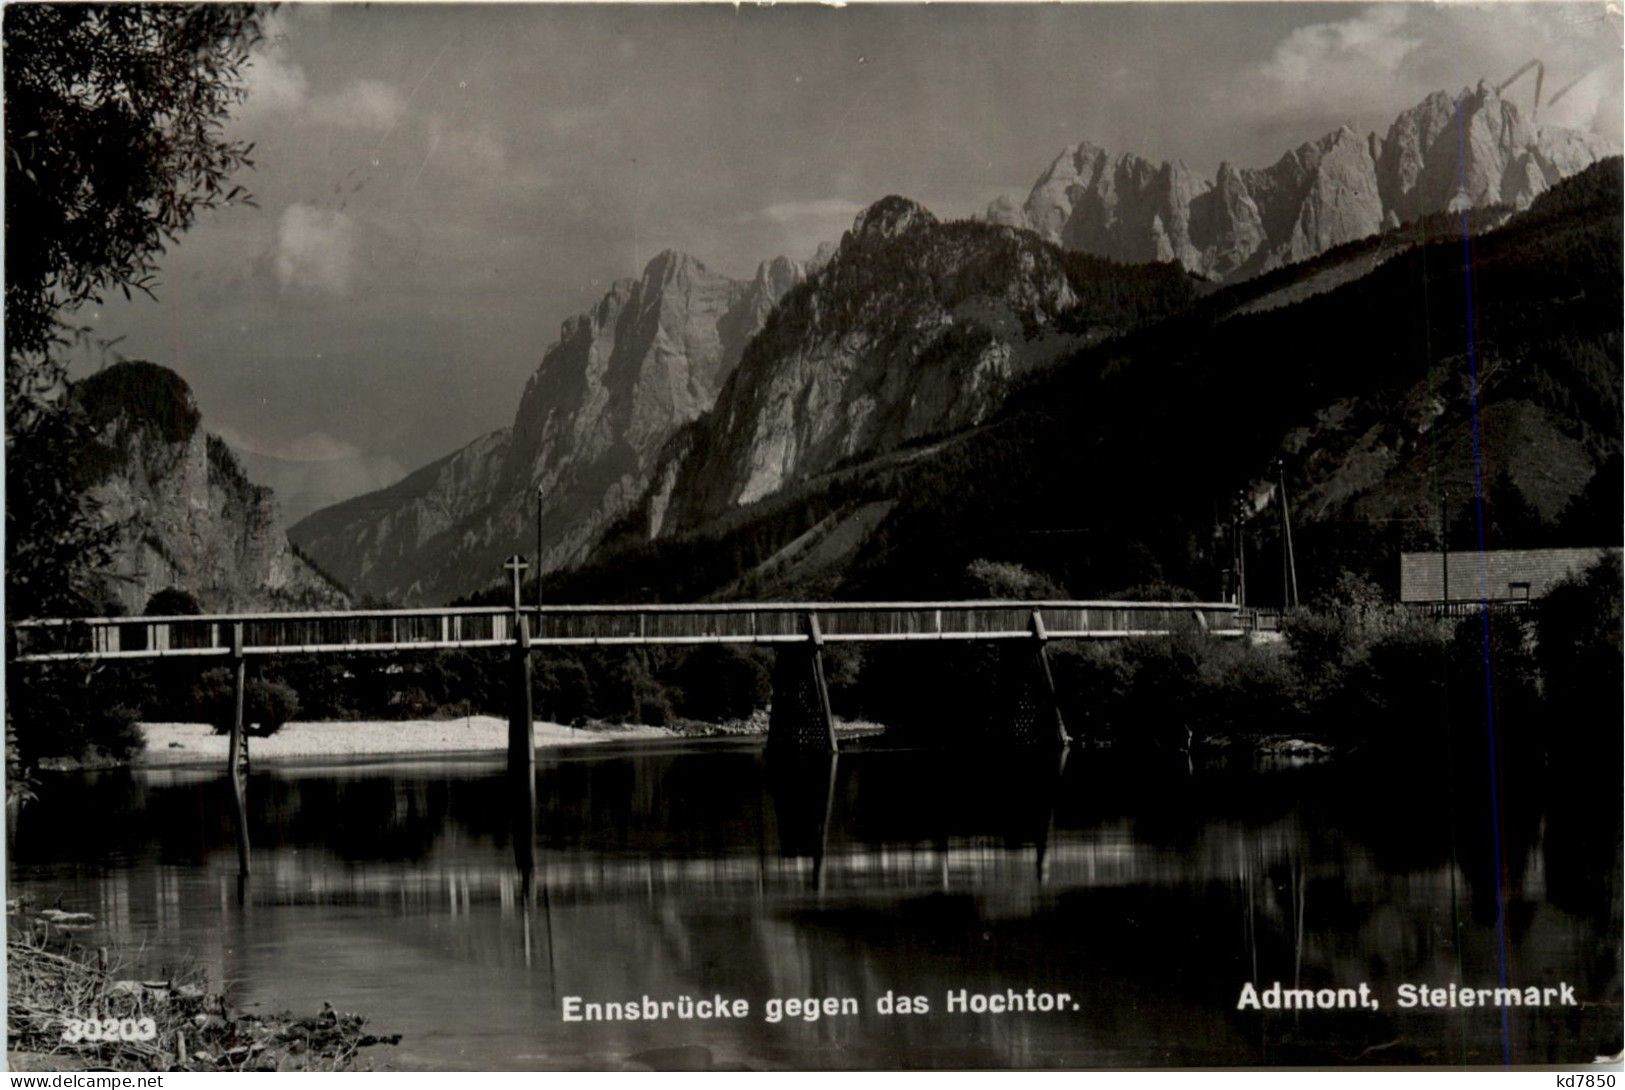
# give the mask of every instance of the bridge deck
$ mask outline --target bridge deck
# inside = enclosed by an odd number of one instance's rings
[[[767,603],[605,606],[591,605],[528,606],[518,611],[528,618],[532,646],[690,645],[711,643],[782,644],[808,640],[808,617],[814,618],[826,642],[858,642],[1029,639],[1035,611],[1050,639],[1089,639],[1163,635],[1184,630],[1239,636],[1241,628],[1236,605],[1224,603],[1077,601],[953,601],[949,602]],[[239,625],[244,655],[262,655],[491,648],[514,645],[514,609],[501,607],[449,608],[299,613],[254,613],[180,617],[101,618],[16,621],[12,661],[29,662],[230,655]]]

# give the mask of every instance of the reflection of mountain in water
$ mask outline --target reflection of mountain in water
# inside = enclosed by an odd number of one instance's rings
[[[1479,801],[1468,785],[1388,785],[1403,805],[1378,803],[1369,773],[1340,766],[1275,774],[1131,768],[1096,754],[990,762],[986,755],[844,752],[837,762],[769,768],[754,751],[724,747],[634,756],[570,756],[540,769],[533,883],[518,876],[499,769],[474,763],[256,774],[250,787],[258,870],[239,906],[225,782],[152,773],[63,782],[17,830],[13,880],[22,887],[64,893],[64,907],[94,911],[119,938],[150,939],[154,956],[195,948],[254,996],[294,1007],[306,996],[366,1011],[381,1028],[406,1033],[415,1064],[610,1065],[650,1049],[696,1046],[718,1063],[820,1066],[1036,1066],[1342,1062],[1375,1045],[1370,1061],[1499,1062],[1500,1020],[1490,1012],[1264,1017],[1233,1011],[1242,981],[1323,987],[1368,981],[1383,995],[1401,981],[1496,983],[1495,868],[1479,860]],[[1596,1005],[1579,1012],[1513,1012],[1514,1061],[1584,1060],[1619,1043],[1619,837],[1571,815],[1507,809],[1501,824],[1510,979],[1529,984],[1565,979]],[[716,992],[747,997],[853,995],[867,1007],[887,990],[928,996],[936,1015],[793,1023],[562,1024],[561,995],[609,999]],[[1065,1015],[996,1018],[942,1013],[944,993],[1033,987],[1073,991],[1081,1008]]]

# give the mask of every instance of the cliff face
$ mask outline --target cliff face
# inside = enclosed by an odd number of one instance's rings
[[[119,528],[105,591],[129,613],[140,613],[155,592],[172,588],[188,592],[208,611],[305,606],[316,608],[345,606],[348,597],[289,546],[271,490],[250,483],[226,443],[202,430],[190,390],[178,376],[152,364],[124,362],[78,383],[74,395],[98,426],[98,443],[86,455],[82,476],[91,501],[106,524]]]
[[[567,321],[524,389],[514,423],[384,489],[315,513],[289,532],[324,567],[362,592],[410,604],[448,600],[492,582],[507,554],[534,555],[538,488],[542,497],[543,565],[551,569],[580,558],[609,522],[623,513],[644,491],[660,451],[676,430],[705,413],[776,301],[805,276],[800,266],[782,258],[762,264],[753,280],[737,281],[713,272],[691,257],[668,251],[651,260],[640,278],[617,281],[593,309]]]
[[[1029,233],[975,223],[941,224],[922,206],[890,196],[862,212],[823,271],[785,299],[750,346],[709,414],[655,477],[639,529],[651,537],[681,533],[737,506],[751,503],[852,459],[915,444],[981,424],[1000,406],[1013,383],[1060,353],[1134,324],[1128,307],[1089,293],[1115,277],[1123,294],[1184,299],[1185,277],[1168,265],[1135,272],[1081,264]]]
[[[458,539],[461,527],[471,524],[493,505],[509,445],[509,431],[505,429],[485,435],[455,452],[408,475],[394,485],[314,513],[290,528],[289,535],[305,552],[362,596],[396,602],[412,600],[397,590],[402,581],[423,580],[426,557],[442,552]]]
[[[1001,197],[986,211],[989,222],[1026,227],[1061,245],[1125,261],[1176,260],[1189,270],[1214,279],[1236,279],[1304,259],[1429,213],[1502,205],[1521,210],[1553,184],[1616,151],[1595,135],[1532,124],[1485,83],[1454,98],[1440,91],[1397,117],[1384,137],[1359,135],[1347,126],[1293,150],[1267,168],[1239,170],[1223,163],[1212,181],[1196,178],[1181,162],[1156,164],[1131,154],[1115,156],[1088,142],[1064,150],[1035,185],[1023,205]]]

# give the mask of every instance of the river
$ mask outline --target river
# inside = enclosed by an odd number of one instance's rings
[[[540,755],[533,811],[516,799],[499,763],[481,758],[255,768],[248,785],[254,875],[239,886],[230,791],[222,773],[157,769],[52,776],[8,833],[10,892],[97,916],[86,942],[121,946],[143,976],[198,961],[245,1006],[310,1013],[325,1001],[366,1015],[374,1032],[403,1034],[400,1046],[367,1050],[374,1065],[396,1068],[619,1068],[1125,1067],[1366,1063],[1473,1064],[1584,1062],[1620,1048],[1620,846],[1617,799],[1579,812],[1550,790],[1503,791],[1498,812],[1473,784],[1398,775],[1381,765],[1340,763],[1270,768],[1235,762],[1137,761],[1100,751],[1034,755],[850,749],[831,761],[768,762],[754,740],[589,747]],[[1523,1009],[1399,1008],[1401,984],[1492,986],[1570,986],[1579,1005]],[[565,1022],[565,1005],[642,1000],[746,999],[747,1018]],[[1318,990],[1367,986],[1377,1009],[1237,1010],[1244,984],[1265,995],[1271,984]],[[979,1013],[950,1009],[950,996],[1027,994],[1068,994],[1050,1011]],[[854,999],[858,1012],[767,1020],[770,999]],[[879,1012],[886,995],[924,998],[928,1013]]]

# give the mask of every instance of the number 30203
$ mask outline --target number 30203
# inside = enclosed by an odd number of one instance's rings
[[[131,1018],[119,1019],[66,1019],[61,1041],[67,1043],[94,1042],[141,1041],[153,1039],[156,1035],[156,1023],[151,1017],[145,1017],[138,1019]]]

